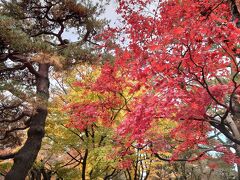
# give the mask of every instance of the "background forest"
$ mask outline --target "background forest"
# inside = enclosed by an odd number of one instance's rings
[[[0,178],[8,180],[96,179],[109,180],[151,180],[178,179],[203,180],[240,179],[240,174],[240,43],[240,2],[236,0],[164,0],[121,0],[117,1],[63,0],[1,0],[0,5]]]

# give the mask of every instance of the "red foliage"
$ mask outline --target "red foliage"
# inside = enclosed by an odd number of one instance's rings
[[[130,51],[134,60],[127,65],[131,68],[130,72],[132,77],[138,80],[139,83],[147,88],[148,100],[140,101],[136,111],[132,112],[121,125],[119,130],[122,134],[124,127],[126,134],[132,133],[131,138],[139,139],[139,135],[145,133],[154,119],[154,117],[168,118],[175,119],[179,124],[177,128],[172,131],[172,137],[185,141],[179,145],[176,152],[184,152],[185,150],[197,148],[197,144],[208,144],[207,133],[212,130],[213,120],[216,126],[221,123],[219,119],[214,118],[219,115],[224,121],[227,114],[234,114],[233,101],[233,95],[237,97],[239,90],[239,84],[236,79],[239,73],[238,61],[236,52],[239,51],[239,41],[240,39],[239,30],[233,22],[231,22],[232,16],[228,2],[213,0],[196,1],[192,0],[172,0],[159,2],[149,1],[143,1],[123,0],[118,11],[125,20],[126,25],[124,33],[127,33],[130,38],[129,53]],[[144,114],[147,109],[155,109],[154,114]],[[156,6],[152,5],[156,2]],[[148,93],[151,91],[155,93]]]
[[[128,37],[129,45],[126,50],[115,49],[115,61],[113,65],[106,64],[102,69],[101,75],[91,87],[92,91],[100,93],[111,93],[111,97],[127,88],[131,89],[131,94],[142,88],[144,89],[141,96],[131,102],[131,107],[124,117],[116,132],[130,145],[134,141],[140,144],[145,144],[150,142],[145,133],[151,128],[152,121],[168,118],[178,122],[178,126],[171,132],[172,141],[178,144],[173,158],[180,156],[182,152],[197,149],[199,144],[208,145],[208,137],[207,133],[212,130],[212,126],[217,127],[224,121],[228,114],[234,115],[233,99],[239,98],[239,83],[237,79],[239,75],[239,59],[237,59],[237,53],[239,53],[240,35],[240,31],[232,20],[231,10],[227,1],[211,0],[195,1],[197,0],[173,0],[165,1],[135,0],[122,0],[118,11],[124,20],[125,26],[121,29],[123,34]],[[78,106],[78,110],[74,113],[72,119],[77,121],[81,117],[87,117],[85,124],[96,121],[96,118],[108,116],[103,111],[116,105],[113,97],[102,104],[82,104]],[[227,162],[232,154],[224,150],[224,154],[229,158],[224,158]],[[234,163],[239,162],[235,157]],[[154,153],[160,150],[154,149]],[[152,145],[158,142],[151,142]],[[222,153],[223,149],[218,149]]]

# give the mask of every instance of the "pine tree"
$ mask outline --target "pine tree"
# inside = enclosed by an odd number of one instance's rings
[[[44,133],[45,121],[48,113],[48,109],[50,77],[50,72],[70,69],[79,62],[95,60],[91,48],[91,37],[95,35],[104,22],[96,19],[102,10],[100,5],[92,5],[89,1],[85,4],[74,0],[45,0],[41,1],[35,0],[16,0],[6,1],[2,0],[0,6],[0,84],[1,93],[0,94],[1,101],[0,108],[0,121],[1,127],[0,131],[1,135],[0,140],[1,148],[17,146],[21,141],[22,130],[28,129],[25,143],[18,152],[1,156],[1,159],[13,158],[14,162],[13,166],[6,176],[6,179],[24,179],[36,158],[39,151]],[[67,31],[74,32],[78,39],[74,42],[64,38]]]

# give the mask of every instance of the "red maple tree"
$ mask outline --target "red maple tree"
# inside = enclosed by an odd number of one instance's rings
[[[164,161],[192,161],[206,156],[208,151],[216,151],[224,154],[223,159],[230,163],[239,163],[240,147],[240,81],[239,77],[240,49],[240,19],[239,4],[235,1],[204,0],[200,1],[192,0],[175,0],[161,1],[139,0],[122,0],[117,12],[122,15],[124,26],[113,32],[124,33],[124,38],[120,40],[129,46],[124,50],[115,48],[115,60],[113,65],[105,65],[102,69],[102,74],[92,86],[94,90],[102,93],[111,92],[119,93],[123,88],[130,87],[132,94],[141,88],[145,89],[140,96],[134,100],[119,127],[117,132],[129,146],[137,143],[139,147],[147,146],[155,156]],[[149,131],[156,121],[160,121],[163,119],[170,119],[176,121],[178,125],[171,132],[168,138],[162,137],[161,141],[148,137]],[[225,135],[232,143],[212,141],[209,132],[216,131]],[[174,145],[174,149],[172,158],[163,157],[158,153]],[[185,159],[184,153],[190,150],[199,150],[196,156]],[[94,111],[93,107],[89,108],[87,104],[87,113]],[[236,155],[230,151],[230,147],[236,149]],[[125,75],[118,76],[119,71]],[[203,146],[202,150],[198,149]]]
[[[129,44],[128,48],[132,61],[129,63],[122,55],[122,61],[127,63],[131,70],[131,76],[141,84],[148,88],[148,101],[145,100],[142,106],[146,106],[150,109],[158,108],[153,113],[148,112],[149,118],[145,115],[140,121],[138,118],[126,119],[125,124],[125,131],[128,132],[129,124],[133,125],[132,119],[141,124],[142,129],[148,128],[149,120],[154,121],[154,117],[175,119],[178,123],[178,127],[172,131],[172,136],[183,141],[175,151],[177,155],[185,150],[197,148],[199,144],[208,145],[209,136],[207,133],[215,128],[222,133],[233,142],[233,147],[239,156],[240,133],[239,120],[240,114],[239,107],[239,88],[240,84],[239,79],[239,56],[240,50],[239,46],[240,34],[239,25],[240,21],[239,4],[233,0],[229,1],[205,0],[201,1],[187,0],[152,1],[146,0],[139,1],[129,0],[120,1],[120,6],[118,11],[122,16],[126,25],[122,30],[127,34]],[[221,148],[216,144],[214,149],[217,151],[224,151],[227,155],[231,154],[223,143]],[[238,162],[236,157],[232,162]],[[153,93],[149,93],[150,89]],[[145,111],[138,111],[142,113]]]

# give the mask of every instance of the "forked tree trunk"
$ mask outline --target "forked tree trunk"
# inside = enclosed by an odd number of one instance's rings
[[[25,180],[26,177],[33,164],[37,157],[39,151],[41,147],[42,139],[44,137],[45,131],[44,129],[45,125],[45,121],[48,113],[47,108],[47,104],[49,96],[49,81],[48,77],[49,65],[47,64],[41,64],[40,63],[38,72],[40,76],[36,77],[37,79],[37,95],[39,99],[39,102],[37,102],[37,106],[35,114],[31,117],[30,126],[27,134],[28,136],[26,141],[24,145],[19,151],[14,158],[14,163],[11,169],[7,174],[5,178],[7,180]]]

